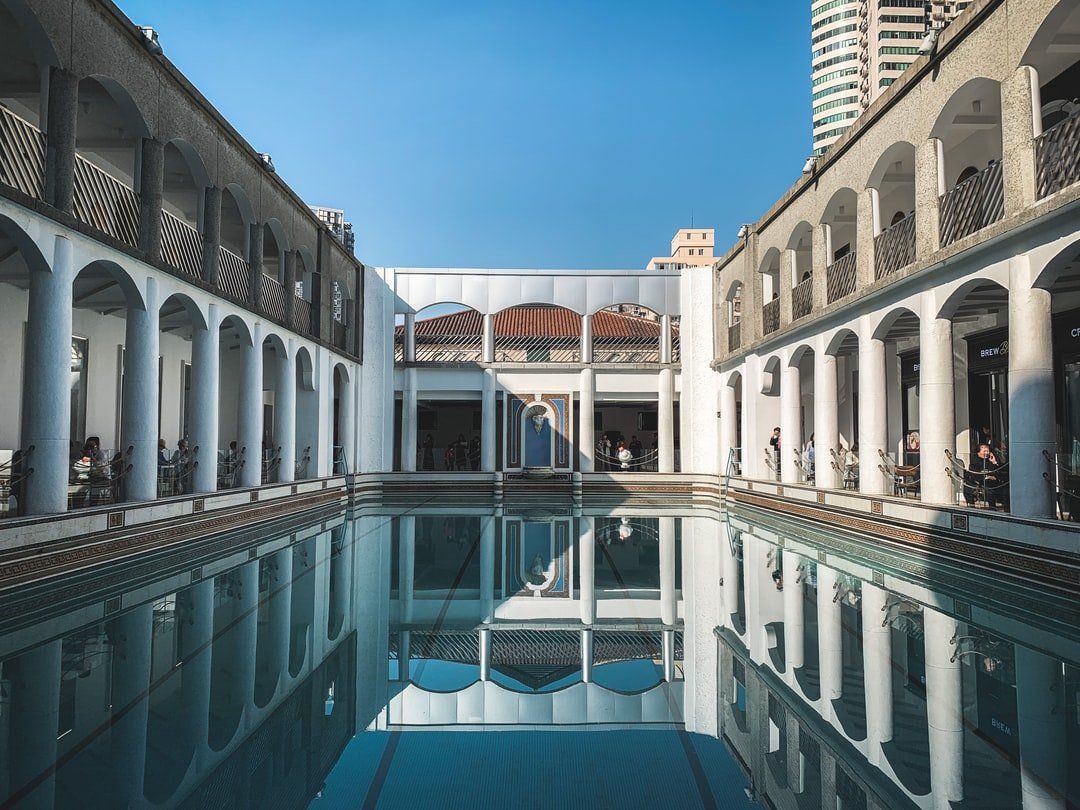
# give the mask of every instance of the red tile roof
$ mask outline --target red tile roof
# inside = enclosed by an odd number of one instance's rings
[[[559,307],[543,306],[516,306],[495,314],[494,330],[497,336],[560,337],[579,337],[581,330],[581,317],[573,311]],[[640,317],[602,310],[593,315],[593,338],[626,338],[659,339],[661,323]],[[417,338],[445,336],[480,335],[482,330],[482,315],[472,309],[417,321],[415,326]],[[403,334],[404,327],[399,325],[396,329],[397,334]],[[677,334],[677,326],[673,326],[673,332]]]

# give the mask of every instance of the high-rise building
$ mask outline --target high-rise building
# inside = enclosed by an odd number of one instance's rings
[[[315,205],[310,207],[315,214],[329,227],[331,231],[343,244],[350,253],[355,254],[355,237],[352,224],[346,220],[344,210]]]
[[[813,0],[811,12],[811,62],[813,141],[814,154],[821,154],[842,135],[855,119],[917,58],[919,46],[930,31],[943,28],[970,3],[959,0]]]
[[[714,261],[715,230],[711,228],[690,228],[678,230],[671,240],[671,252],[669,256],[653,257],[649,262],[646,269],[655,270],[678,270],[688,267],[711,265]]]

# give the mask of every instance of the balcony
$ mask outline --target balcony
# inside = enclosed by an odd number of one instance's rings
[[[741,347],[741,322],[736,322],[728,326],[728,351],[734,351]]]
[[[1042,199],[1080,181],[1080,115],[1073,115],[1045,132],[1036,139],[1036,183],[1038,199]]]
[[[171,267],[194,278],[201,278],[203,242],[202,236],[197,230],[167,211],[162,210],[162,259]]]
[[[874,238],[875,278],[880,279],[896,272],[900,269],[914,262],[916,235],[914,215],[909,215]]]
[[[278,280],[262,273],[260,277],[262,290],[261,289],[260,307],[263,313],[281,322],[286,322],[285,301],[285,290]]]
[[[763,334],[767,335],[778,330],[780,325],[780,303],[778,298],[774,298],[762,307]]]
[[[792,288],[792,317],[794,321],[809,315],[812,310],[813,302],[813,277],[808,277]]]
[[[345,324],[338,320],[332,320],[332,345],[336,348],[343,351],[346,350],[348,331]]]
[[[132,247],[139,247],[139,219],[140,201],[137,192],[81,156],[75,155],[74,215],[77,219]]]
[[[827,300],[830,304],[851,294],[855,291],[856,283],[856,253],[852,251],[835,261],[826,268]]]
[[[958,184],[940,198],[940,246],[945,247],[1002,219],[1004,215],[1002,168],[1001,162],[996,162],[977,174]]]
[[[250,297],[250,275],[248,263],[236,254],[221,245],[219,251],[219,261],[218,286],[222,291],[236,299],[246,303]]]
[[[46,151],[46,136],[41,131],[0,104],[0,182],[12,187],[25,194],[39,200],[44,198],[44,182]]]
[[[310,302],[298,296],[294,296],[291,323],[292,328],[300,334],[305,335],[312,333],[312,306]]]

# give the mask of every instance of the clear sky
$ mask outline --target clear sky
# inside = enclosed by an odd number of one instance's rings
[[[652,255],[665,255],[676,227],[716,226],[719,253],[732,244],[739,224],[755,220],[796,179],[809,151],[809,0],[372,0],[319,3],[296,0],[118,0],[133,22],[158,28],[165,52],[257,149],[272,154],[277,171],[308,201],[345,209],[357,232],[358,257],[376,265],[581,268],[642,267]]]

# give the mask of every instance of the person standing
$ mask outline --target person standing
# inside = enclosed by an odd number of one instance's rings
[[[773,454],[776,473],[779,475],[781,460],[781,430],[778,425],[773,431],[769,441],[770,448]]]

